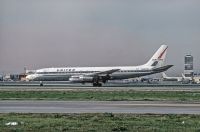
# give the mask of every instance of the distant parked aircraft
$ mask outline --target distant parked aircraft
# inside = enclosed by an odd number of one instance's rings
[[[176,81],[180,82],[187,81],[192,81],[192,78],[190,77],[185,77],[183,73],[181,77],[171,77],[167,76],[163,71],[162,76],[164,81]]]
[[[183,77],[168,77],[163,71],[162,76],[164,81],[179,81],[177,82],[183,81]]]

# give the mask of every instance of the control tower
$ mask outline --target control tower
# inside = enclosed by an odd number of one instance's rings
[[[189,54],[185,56],[184,61],[185,62],[184,67],[184,75],[187,77],[193,77],[193,56]]]

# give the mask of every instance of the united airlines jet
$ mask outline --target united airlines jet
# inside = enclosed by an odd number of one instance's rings
[[[153,56],[146,64],[138,66],[124,66],[104,67],[72,67],[52,68],[47,68],[36,70],[34,74],[27,75],[26,79],[30,81],[69,81],[75,83],[92,83],[94,87],[95,86],[102,86],[102,83],[106,83],[109,80],[113,80],[126,79],[139,77],[158,73],[163,72],[167,70],[173,66],[174,65],[164,65],[164,63],[166,56],[168,46],[166,45],[161,45],[161,46]]]

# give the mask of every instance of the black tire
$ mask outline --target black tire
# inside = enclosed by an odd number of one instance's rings
[[[102,87],[102,84],[100,83],[98,83],[98,87]]]
[[[101,87],[103,85],[100,83],[93,83],[93,87]]]
[[[101,81],[105,84],[107,81],[108,80],[104,79]]]
[[[96,87],[97,85],[97,83],[93,83],[93,87]]]

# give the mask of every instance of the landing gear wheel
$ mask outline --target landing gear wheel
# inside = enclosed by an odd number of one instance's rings
[[[97,85],[97,83],[93,83],[93,87],[96,87]]]
[[[103,85],[100,83],[98,83],[98,87],[101,87]]]
[[[101,81],[105,84],[107,80],[106,80]]]
[[[100,83],[93,83],[93,86],[96,87],[101,87],[103,85]]]

